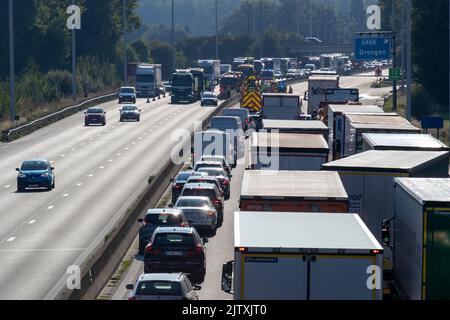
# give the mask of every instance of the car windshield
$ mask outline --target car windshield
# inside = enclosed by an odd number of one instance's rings
[[[176,206],[179,207],[201,207],[208,206],[209,204],[208,200],[206,199],[179,199],[177,202]]]
[[[87,110],[87,113],[103,113],[103,109],[99,108],[91,108]]]
[[[135,93],[134,89],[132,88],[121,88],[120,92],[123,93],[131,94]]]
[[[145,223],[160,226],[173,226],[178,225],[182,222],[182,218],[181,215],[177,215],[165,213],[160,213],[162,214],[147,214],[145,218]]]
[[[193,236],[192,234],[182,233],[158,233],[155,237],[153,244],[156,246],[162,247],[167,246],[180,246],[191,247],[195,245]]]
[[[136,111],[137,109],[137,107],[133,106],[124,106],[122,109],[122,110],[127,111]]]
[[[40,170],[47,170],[48,168],[48,163],[44,161],[25,161],[22,165],[21,170],[27,171]]]
[[[164,296],[181,296],[181,286],[179,282],[165,281],[141,281],[138,286],[136,290],[136,295],[154,295],[159,296],[157,295]]]
[[[197,170],[200,172],[204,172],[208,173],[208,175],[216,176],[225,175],[224,170],[221,168],[204,167]]]

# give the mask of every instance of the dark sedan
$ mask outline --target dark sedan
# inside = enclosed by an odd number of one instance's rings
[[[120,114],[120,118],[119,121],[121,122],[127,120],[134,120],[139,122],[140,120],[140,114],[141,110],[138,107],[131,105],[127,106],[121,107],[123,108],[119,110]]]
[[[106,112],[102,109],[104,108],[97,107],[93,107],[95,108],[90,108],[86,111],[84,112],[85,114],[85,126],[88,126],[92,124],[100,124],[103,126],[107,125],[106,124]]]

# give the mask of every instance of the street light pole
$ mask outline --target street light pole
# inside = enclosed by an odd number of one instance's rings
[[[406,70],[407,76],[406,74],[407,82],[407,101],[406,118],[411,121],[412,109],[412,86],[411,88],[412,82],[412,69],[411,46],[411,41],[412,23],[411,19],[412,9],[412,5],[411,0],[407,0],[406,11],[406,16],[407,20],[406,27],[406,51],[407,49],[406,58]]]
[[[13,0],[9,0],[9,40],[10,52],[9,50],[10,56],[10,110],[11,122],[14,123],[15,121],[15,72],[14,49],[14,37],[13,6]]]
[[[216,60],[220,59],[219,58],[219,51],[218,34],[218,4],[217,0],[215,0],[215,25],[216,31],[215,38],[216,36],[215,43],[216,49],[215,47],[216,53]]]
[[[312,16],[313,8],[313,0],[310,0],[310,21],[309,32],[309,36],[312,37],[313,32],[312,28],[313,30],[313,20]]]
[[[171,23],[172,24],[171,29],[171,41],[173,60],[173,69],[176,69],[176,56],[175,47],[174,22],[174,0],[172,0],[171,14],[172,18]]]
[[[124,60],[123,73],[124,83],[127,84],[128,78],[128,72],[127,68],[128,60],[128,45],[126,40],[127,20],[126,11],[126,7],[127,5],[126,0],[123,0],[123,31],[124,51]]]

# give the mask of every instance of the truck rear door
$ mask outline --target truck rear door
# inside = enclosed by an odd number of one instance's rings
[[[305,300],[307,291],[307,264],[302,255],[286,255],[242,254],[242,261],[241,296],[241,300]]]

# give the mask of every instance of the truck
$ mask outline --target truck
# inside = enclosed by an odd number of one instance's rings
[[[326,90],[325,95],[325,99],[328,104],[337,104],[353,102],[359,102],[359,89],[355,88],[331,88]]]
[[[198,64],[197,62],[198,67],[203,69],[204,73],[205,81],[207,81],[212,85],[216,85],[218,82],[220,78],[220,60],[198,60]]]
[[[276,74],[277,72],[281,73],[282,72],[281,65],[281,58],[262,58],[261,60],[264,65],[264,69],[267,70],[273,70]]]
[[[188,71],[193,75],[194,83],[194,92],[195,100],[199,101],[200,99],[201,101],[201,94],[204,90],[204,84],[205,86],[204,79],[205,79],[204,70],[201,68],[192,68]]]
[[[328,162],[329,151],[327,142],[322,134],[306,134],[266,132],[253,132],[251,138],[249,154],[251,169],[256,170],[300,170],[319,171],[322,164]]]
[[[291,120],[263,119],[262,122],[263,130],[264,128],[267,132],[276,131],[282,133],[312,134],[322,134],[328,143],[329,132],[329,128],[321,121],[315,120]]]
[[[399,150],[432,151],[449,151],[449,147],[429,134],[396,134],[392,133],[388,134],[384,133],[362,133],[363,143],[363,151],[374,150]]]
[[[308,105],[307,114],[313,114],[318,112],[320,107],[320,102],[324,101],[327,89],[339,88],[339,76],[330,75],[314,76],[309,77],[308,84],[308,92],[307,90]]]
[[[329,131],[329,146],[331,151],[332,159],[335,160],[342,158],[344,153],[344,147],[343,143],[345,128],[345,113],[369,113],[373,114],[378,113],[385,113],[380,107],[373,105],[328,105],[328,113],[324,121],[324,122],[328,124]]]
[[[222,75],[227,73],[231,71],[232,71],[232,65],[230,64],[221,64],[220,67],[220,74]]]
[[[192,74],[189,70],[178,70],[172,76],[171,99],[171,103],[174,104],[178,103],[181,101],[186,101],[191,103],[195,102],[196,97],[195,96],[195,89],[196,85],[194,76]]]
[[[348,195],[337,172],[315,171],[290,171],[268,170],[245,170],[242,184],[239,207],[241,211],[257,211],[314,212],[343,213],[348,212]]]
[[[220,82],[220,89],[219,98],[222,99],[227,99],[231,97],[233,95],[239,93],[241,86],[242,82],[241,75],[231,74],[226,74],[221,77]]]
[[[193,145],[192,154],[193,165],[195,166],[196,162],[200,160],[203,155],[212,156],[216,155],[219,156],[224,156],[228,163],[234,166],[236,165],[235,158],[235,153],[233,145],[233,141],[229,134],[225,132],[216,130],[211,129],[207,131],[198,131],[194,133],[194,141]]]
[[[141,64],[136,67],[136,89],[138,97],[145,97],[145,98],[158,96],[163,93],[162,90],[163,85],[162,82],[162,64]]]
[[[421,151],[371,150],[331,162],[322,165],[322,170],[334,172],[338,172],[341,178],[349,197],[349,212],[359,214],[378,241],[382,242],[382,230],[381,226],[384,220],[394,216],[394,179],[398,177],[424,177],[447,178],[449,169],[449,152],[441,151]],[[393,261],[393,254],[390,246],[384,246],[385,267],[388,277],[392,277]]]
[[[265,119],[290,120],[294,120],[298,119],[301,111],[301,101],[300,96],[291,94],[277,93],[264,93],[262,96],[262,117]]]
[[[337,53],[333,53],[335,54],[322,54],[320,57],[320,62],[321,68],[327,68],[337,70],[338,68],[338,63],[339,59],[344,55]]]
[[[234,300],[382,300],[383,292],[378,285],[383,277],[382,263],[383,259],[383,250],[379,243],[356,214],[342,214],[291,212],[234,212],[234,260],[224,264],[222,268],[222,290],[233,295]],[[374,279],[375,284],[367,285]]]
[[[409,121],[395,113],[385,113],[381,114],[345,114],[345,127],[343,143],[344,157],[362,152],[363,150],[363,141],[362,134],[365,133],[421,133],[421,129],[414,126]]]
[[[395,178],[395,213],[393,217],[395,222],[395,230],[390,224],[389,220],[385,221],[383,229],[386,235],[384,240],[386,244],[391,244],[391,228],[394,236],[392,243],[394,250],[394,256],[395,266],[393,278],[393,287],[398,296],[402,299],[423,300],[450,300],[450,274],[449,270],[450,260],[450,247],[447,242],[450,237],[450,179],[422,178]]]

